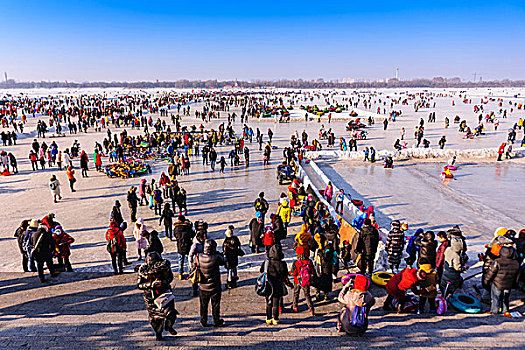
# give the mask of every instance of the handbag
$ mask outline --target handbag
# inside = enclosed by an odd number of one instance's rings
[[[173,294],[172,290],[168,290],[168,291],[160,295],[156,298],[154,300],[155,305],[160,309],[164,309],[169,303],[175,299],[175,297]]]
[[[201,271],[200,270],[199,257],[198,253],[196,256],[196,267],[191,273],[188,277],[188,281],[189,280],[194,284],[200,283],[200,282],[204,280],[204,277]]]

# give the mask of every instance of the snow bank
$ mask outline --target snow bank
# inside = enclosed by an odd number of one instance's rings
[[[407,158],[420,159],[449,159],[455,156],[462,159],[483,158],[497,158],[498,154],[498,148],[491,148],[469,149],[462,150],[454,149],[442,149],[420,148],[408,148],[397,152],[386,150],[381,150],[376,152],[376,157],[378,160],[387,156],[392,156],[394,160],[407,159]],[[324,151],[310,151],[305,154],[308,159],[322,159],[331,158],[355,160],[362,160],[364,156],[363,151],[322,150]],[[521,147],[519,148],[514,148],[513,151],[515,157],[525,157],[525,147]]]

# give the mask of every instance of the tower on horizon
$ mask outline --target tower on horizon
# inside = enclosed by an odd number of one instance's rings
[[[395,73],[395,79],[397,79],[398,81],[399,77],[399,68],[396,68]]]

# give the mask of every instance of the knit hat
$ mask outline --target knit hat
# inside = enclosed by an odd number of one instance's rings
[[[358,290],[356,291],[364,292],[368,291],[370,285],[370,281],[369,280],[366,276],[358,274],[355,278],[354,280],[354,284],[353,289]]]
[[[432,273],[433,270],[430,264],[421,264],[420,266],[420,270],[425,272],[427,274]]]
[[[427,273],[425,271],[421,270],[419,270],[416,275],[418,280],[424,280],[426,277]]]

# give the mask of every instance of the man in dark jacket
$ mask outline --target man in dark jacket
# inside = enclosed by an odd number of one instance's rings
[[[211,299],[212,307],[212,312],[214,327],[220,327],[224,325],[224,320],[220,318],[220,304],[222,288],[221,281],[220,266],[226,264],[223,255],[217,252],[217,245],[215,241],[211,239],[205,241],[203,253],[196,256],[196,263],[199,267],[203,277],[199,284],[200,311],[201,317],[201,324],[204,328],[208,326],[208,305]]]
[[[363,226],[359,234],[359,237],[357,245],[356,252],[361,254],[361,273],[364,275],[368,267],[368,273],[371,275],[374,269],[374,261],[379,241],[379,233],[377,229],[371,225],[371,221],[368,217],[364,222]]]
[[[59,273],[55,273],[53,262],[53,254],[55,250],[55,241],[51,233],[46,230],[42,225],[35,233],[31,235],[30,240],[31,244],[33,248],[31,253],[33,258],[36,262],[40,282],[45,282],[44,267],[44,263],[46,264],[52,278]]]
[[[437,241],[435,240],[435,236],[433,231],[427,231],[424,235],[420,236],[415,240],[414,244],[419,247],[419,253],[418,266],[421,266],[423,264],[430,264],[432,268],[436,268]]]
[[[178,255],[179,269],[179,279],[183,278],[185,262],[190,251],[192,245],[192,241],[195,235],[192,227],[192,223],[185,219],[184,215],[180,215],[174,225],[174,235],[177,242]]]
[[[178,333],[172,328],[178,313],[175,309],[173,300],[169,301],[164,307],[160,308],[155,302],[158,297],[162,295],[169,295],[171,292],[171,283],[173,280],[173,274],[171,270],[170,261],[162,259],[158,253],[148,253],[145,259],[145,264],[141,265],[139,269],[137,287],[144,292],[143,297],[149,316],[150,323],[156,334],[157,340],[162,340],[163,329],[166,329],[170,334],[175,335]]]
[[[131,222],[136,222],[136,216],[139,199],[136,193],[136,189],[138,189],[134,186],[132,186],[128,192],[127,197],[128,205],[130,209]]]
[[[495,314],[500,312],[506,315],[508,314],[509,307],[510,291],[517,283],[519,272],[519,263],[512,258],[514,254],[513,248],[503,246],[500,251],[500,257],[494,261],[485,276],[484,284],[491,285],[491,298],[492,300],[490,313]]]

